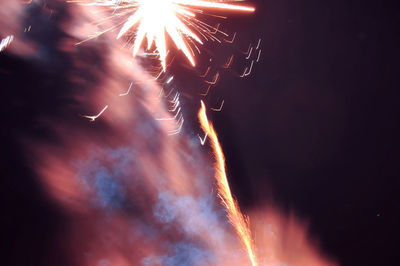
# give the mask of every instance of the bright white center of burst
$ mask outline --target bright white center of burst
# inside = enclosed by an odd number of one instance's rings
[[[212,27],[195,19],[195,12],[202,8],[208,8],[226,10],[232,10],[250,12],[254,11],[254,8],[229,4],[226,3],[222,0],[220,2],[207,0],[125,0],[134,4],[136,10],[128,19],[122,28],[117,38],[119,38],[138,24],[137,28],[135,41],[133,45],[133,56],[137,54],[145,38],[147,39],[147,49],[151,48],[154,42],[160,57],[162,65],[165,71],[166,65],[167,46],[165,35],[168,34],[178,49],[182,51],[193,66],[195,65],[193,52],[188,44],[188,41],[202,44],[201,38],[194,31],[198,31],[201,35],[214,34],[208,29]]]
[[[174,9],[175,8],[173,2],[170,0],[140,0],[140,5],[143,12],[143,17],[142,24],[146,23],[145,27],[146,27],[147,34],[146,35],[148,44],[146,48],[150,49],[153,39],[164,38],[164,36],[160,36],[160,34],[164,35],[165,27],[170,24],[173,23],[173,19],[176,15]]]
[[[173,1],[169,0],[141,0],[139,2],[140,6],[144,9],[146,14],[155,18],[161,19],[167,16],[165,15],[169,13],[174,9]]]
[[[199,37],[190,29],[185,24],[182,20],[188,20],[195,15],[174,0],[138,0],[137,10],[127,21],[119,33],[118,38],[127,32],[131,28],[138,23],[135,41],[133,47],[133,54],[136,55],[140,48],[144,39],[147,38],[147,49],[151,48],[154,41],[160,57],[164,70],[166,65],[165,59],[167,52],[165,33],[167,32],[172,39],[178,49],[182,50],[193,66],[194,62],[193,55],[188,45],[184,40],[184,37],[193,39],[200,43],[202,43]]]

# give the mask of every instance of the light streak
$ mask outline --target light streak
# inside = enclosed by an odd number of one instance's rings
[[[212,36],[218,32],[227,35],[218,29],[196,18],[196,13],[204,14],[204,9],[227,11],[248,12],[255,12],[255,7],[232,4],[225,0],[220,1],[204,0],[77,0],[77,2],[92,6],[101,6],[113,9],[113,18],[120,18],[127,14],[127,10],[133,12],[126,20],[116,26],[123,25],[117,36],[118,39],[127,34],[134,28],[136,29],[136,35],[133,46],[133,56],[136,56],[140,49],[145,38],[147,39],[146,49],[150,50],[154,43],[159,55],[162,66],[165,72],[166,66],[167,48],[166,33],[170,36],[177,49],[182,51],[192,66],[195,66],[194,55],[193,50],[189,44],[191,43],[199,50],[196,44],[204,44],[199,36],[200,34],[205,40],[211,39],[220,42],[219,38]],[[108,29],[99,34],[102,34],[112,29]]]
[[[250,75],[254,64],[254,60],[251,61],[250,69],[249,67],[248,71],[245,71],[244,76],[246,76]]]
[[[199,134],[198,136],[201,144],[203,147],[208,136],[208,133],[205,133],[205,135],[202,139],[200,136]]]
[[[230,67],[233,61],[234,55],[231,55],[229,59],[228,58],[228,62],[222,67],[226,69]]]
[[[175,102],[172,108],[173,109],[168,110],[171,112],[175,112],[178,107],[179,107],[180,103],[179,99],[178,101]]]
[[[165,95],[165,98],[168,98],[175,89],[176,88],[171,88],[169,92]]]
[[[158,72],[160,73],[153,79],[156,80],[160,78],[160,77],[163,73],[163,71]]]
[[[216,84],[218,80],[220,75],[219,72],[217,72],[214,77],[213,80],[214,81],[204,81],[208,84],[211,85],[215,85]]]
[[[248,67],[245,67],[244,71],[243,72],[240,76],[241,78],[245,77],[246,72],[247,74]]]
[[[133,82],[131,82],[129,87],[127,91],[126,92],[119,95],[120,96],[125,96],[129,94],[133,84]]]
[[[236,37],[236,31],[233,35],[232,39],[230,40],[228,40],[224,39],[225,42],[232,44],[234,41]]]
[[[205,78],[209,72],[211,68],[212,67],[207,67],[207,68],[204,74],[200,75],[201,78]]]
[[[212,85],[209,85],[205,93],[199,94],[202,96],[207,96]]]
[[[260,49],[258,53],[257,59],[256,62],[258,63],[260,58],[261,52],[263,50]]]
[[[174,78],[174,76],[171,76],[166,82],[166,84],[169,84]]]
[[[174,103],[179,100],[180,94],[177,92],[174,97],[173,100],[169,101],[172,103]]]
[[[249,44],[249,46],[246,52],[241,52],[246,55],[250,52],[251,44]]]
[[[222,111],[224,104],[225,101],[223,100],[219,108],[209,108],[213,111],[218,112]]]
[[[3,39],[2,40],[0,44],[0,52],[4,51],[12,42],[14,40],[14,36],[12,35],[10,35]]]
[[[99,117],[103,114],[104,110],[105,112],[108,107],[108,105],[106,105],[97,115],[93,116],[84,115],[82,116],[91,120],[91,122],[93,122]]]
[[[259,39],[257,44],[256,49],[257,50],[260,48],[261,40],[262,39]]]
[[[248,59],[249,59],[252,53],[253,49],[253,48],[252,46],[249,52],[247,57],[245,58]]]
[[[208,136],[211,142],[211,145],[216,159],[215,166],[216,170],[215,177],[217,181],[217,186],[218,194],[221,199],[222,204],[226,207],[228,217],[239,237],[247,252],[252,265],[258,265],[256,259],[253,242],[249,226],[249,219],[241,213],[237,202],[232,196],[226,174],[225,158],[215,130],[211,122],[209,122],[206,113],[206,109],[202,100],[201,102],[201,108],[199,111],[198,116],[201,127]]]
[[[184,119],[182,115],[181,117],[178,121],[177,124],[178,122],[178,128],[175,130],[168,133],[169,136],[172,136],[178,134],[182,131],[183,125],[185,120]]]

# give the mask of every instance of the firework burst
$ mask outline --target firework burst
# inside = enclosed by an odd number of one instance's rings
[[[88,2],[84,1],[87,5],[104,6],[112,9],[113,13],[112,17],[123,18],[122,26],[117,37],[118,39],[127,34],[133,29],[136,29],[136,35],[133,45],[133,56],[136,56],[142,46],[145,38],[147,39],[146,50],[150,50],[154,45],[158,52],[161,63],[164,70],[166,69],[166,60],[168,47],[166,39],[166,33],[171,38],[177,49],[182,51],[193,67],[195,64],[193,46],[198,50],[197,44],[203,44],[202,40],[217,39],[213,35],[218,32],[223,33],[219,29],[208,24],[196,18],[196,14],[204,14],[204,9],[227,11],[252,12],[256,9],[252,7],[228,3],[237,1],[190,0],[92,0]]]

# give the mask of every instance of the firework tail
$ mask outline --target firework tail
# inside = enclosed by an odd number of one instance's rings
[[[199,110],[198,117],[200,121],[201,127],[210,139],[215,158],[215,177],[217,182],[218,194],[221,199],[221,203],[225,206],[229,220],[237,233],[248,254],[250,261],[253,266],[257,265],[256,256],[249,226],[249,219],[242,214],[237,202],[233,197],[228,182],[226,173],[225,158],[215,130],[211,122],[209,122],[206,113],[206,108],[204,102],[201,100],[201,109]]]

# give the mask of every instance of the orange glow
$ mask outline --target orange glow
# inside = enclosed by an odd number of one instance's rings
[[[215,176],[217,183],[218,195],[220,196],[222,204],[225,206],[227,211],[229,220],[235,229],[241,241],[245,247],[252,265],[257,265],[256,257],[254,249],[254,245],[249,227],[249,219],[241,213],[237,202],[232,196],[226,174],[225,158],[215,130],[211,122],[209,122],[207,117],[204,103],[201,100],[201,108],[198,114],[198,117],[200,121],[201,127],[211,140],[211,144],[216,158],[215,167],[216,172]]]
[[[196,13],[204,13],[200,8],[215,9],[227,11],[228,10],[242,12],[254,12],[255,8],[246,6],[224,3],[224,1],[200,0],[125,0],[121,1],[109,0],[92,0],[92,5],[105,6],[109,6],[116,12],[114,16],[119,16],[118,10],[126,10],[121,13],[132,12],[134,13],[129,17],[122,27],[116,39],[118,39],[125,35],[138,24],[135,40],[133,46],[133,56],[137,55],[145,38],[147,39],[147,50],[151,49],[154,41],[157,50],[164,70],[166,69],[167,46],[165,32],[169,35],[173,41],[177,49],[182,51],[193,67],[195,66],[194,53],[188,42],[193,43],[203,44],[200,35],[205,39],[217,39],[212,35],[222,31],[196,19]]]

